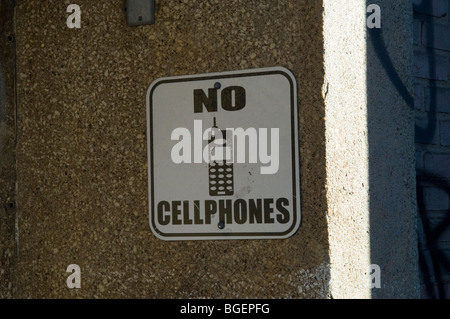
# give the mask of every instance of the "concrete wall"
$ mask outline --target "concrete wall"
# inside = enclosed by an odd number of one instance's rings
[[[334,298],[370,298],[371,292],[368,277],[370,261],[369,209],[368,150],[367,124],[366,61],[366,24],[365,3],[360,1],[339,2],[335,1],[324,1],[325,73],[323,92],[325,103],[327,176],[328,223],[330,243],[331,275],[331,289]]]
[[[382,276],[381,289],[372,289],[372,298],[419,298],[417,235],[417,208],[416,201],[414,145],[414,114],[412,105],[413,79],[412,75],[413,57],[412,35],[413,31],[411,8],[411,1],[383,1],[367,1],[367,3],[377,3],[382,9],[381,29],[368,29],[367,54],[367,91],[369,158],[370,230],[370,251],[371,263],[380,265]]]
[[[0,267],[14,280],[1,285],[0,296],[27,298],[332,298],[417,297],[417,257],[415,229],[414,145],[412,111],[387,75],[376,53],[367,43],[369,38],[365,24],[367,3],[359,1],[290,1],[218,1],[157,1],[156,24],[130,28],[126,23],[123,0],[75,1],[82,9],[80,30],[66,27],[68,1],[29,1],[17,1],[15,16],[17,97],[17,140],[17,167],[9,180],[18,185],[13,194],[18,206],[2,221],[2,248],[6,257]],[[160,77],[265,67],[282,66],[291,70],[297,79],[299,103],[302,225],[294,236],[283,240],[248,240],[168,242],[157,239],[150,230],[148,221],[146,119],[145,95],[149,84]],[[407,76],[411,70],[409,41],[413,35],[408,0],[394,4],[382,2],[387,19],[383,35],[395,69],[409,88]],[[68,289],[66,267],[75,263],[81,267],[81,289]],[[376,293],[370,286],[370,263],[380,264],[382,287]]]
[[[82,9],[81,29],[69,29],[66,25],[68,1],[19,1],[16,10],[18,81],[18,192],[19,244],[16,297],[99,297],[176,298],[199,297],[224,298],[243,297],[326,297],[328,292],[328,241],[326,223],[323,106],[321,91],[323,78],[322,9],[320,1],[157,1],[156,24],[149,26],[132,28],[127,26],[122,1],[75,1]],[[303,224],[297,234],[286,240],[163,242],[151,234],[148,219],[145,94],[148,87],[158,77],[245,69],[278,65],[290,68],[298,80],[300,108]],[[82,289],[69,290],[66,285],[68,264],[79,264],[82,275]]]
[[[324,1],[325,73],[324,91],[325,101],[328,220],[331,266],[331,294],[337,298],[418,298],[418,286],[414,152],[413,111],[405,98],[412,89],[411,69],[412,65],[412,36],[411,5],[409,1],[370,1],[366,3],[359,1]],[[369,28],[366,23],[366,8],[371,4],[377,4],[381,10],[381,28]],[[375,273],[373,264],[380,272],[380,288],[372,288],[367,276]]]

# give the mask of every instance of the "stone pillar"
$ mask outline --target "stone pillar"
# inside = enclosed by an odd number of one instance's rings
[[[324,59],[325,71],[323,91],[325,102],[325,112],[328,225],[330,252],[330,293],[335,298],[418,298],[418,286],[414,152],[414,120],[410,102],[412,50],[412,9],[409,1],[398,1],[394,4],[388,1],[377,1],[366,3],[359,1],[336,1],[324,0]],[[369,4],[377,4],[381,10],[381,28],[369,28],[366,24],[366,18],[373,12],[366,13]],[[371,288],[371,265],[380,266],[380,288]]]

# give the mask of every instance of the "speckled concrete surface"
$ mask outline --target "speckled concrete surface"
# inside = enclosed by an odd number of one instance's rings
[[[327,178],[328,214],[328,225],[330,241],[331,278],[330,287],[334,298],[370,298],[371,294],[368,277],[370,261],[370,241],[369,180],[368,176],[369,166],[367,128],[366,52],[366,32],[365,3],[358,0],[348,1],[344,4],[326,0],[324,17],[325,43],[325,82],[324,86],[326,111],[327,165],[329,174]]]
[[[383,20],[383,33],[384,43],[375,42],[376,32],[369,33],[367,48],[368,125],[370,198],[370,254],[371,262],[380,265],[383,278],[382,289],[373,289],[371,298],[420,298],[418,245],[417,230],[418,217],[416,193],[415,140],[414,110],[408,103],[396,82],[394,74],[398,76],[408,92],[413,92],[413,44],[411,40],[413,32],[411,2],[407,0],[392,2],[384,0],[380,3],[385,11],[390,12]],[[385,48],[393,65],[388,67],[379,54],[379,47]]]
[[[142,27],[127,27],[122,0],[76,1],[82,11],[81,29],[69,29],[66,25],[68,1],[18,0],[16,11],[16,27],[18,66],[18,181],[19,251],[17,270],[19,275],[15,296],[23,298],[235,298],[327,298],[329,280],[325,190],[324,110],[321,92],[323,72],[322,5],[316,0],[246,1],[157,1],[156,24]],[[264,67],[283,66],[292,69],[298,80],[300,112],[302,200],[302,225],[294,236],[285,240],[166,242],[159,240],[151,233],[148,218],[145,94],[150,83],[159,77]],[[81,289],[68,289],[66,284],[68,264],[78,264],[81,268]]]

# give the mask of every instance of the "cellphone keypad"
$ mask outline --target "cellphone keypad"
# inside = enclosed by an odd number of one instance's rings
[[[210,196],[226,196],[233,195],[234,191],[233,182],[233,164],[225,161],[217,162],[214,161],[209,164],[209,192]]]

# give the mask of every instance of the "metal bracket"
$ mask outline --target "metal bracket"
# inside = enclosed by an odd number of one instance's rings
[[[155,0],[126,0],[126,8],[127,22],[129,26],[136,26],[154,24],[155,22]]]

